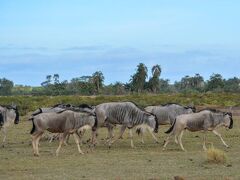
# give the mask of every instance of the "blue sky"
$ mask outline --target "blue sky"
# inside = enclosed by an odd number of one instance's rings
[[[162,78],[169,79],[172,83],[184,76],[199,73],[207,80],[212,73],[220,73],[226,78],[240,75],[240,1],[236,0],[151,0],[147,1],[127,0],[116,1],[108,0],[38,0],[32,1],[28,0],[0,0],[0,78],[5,77],[12,80],[17,84],[21,84],[37,86],[45,80],[46,75],[58,73],[61,80],[69,80],[74,77],[89,75],[96,71],[102,71],[105,77],[105,84],[113,83],[117,81],[127,82],[135,71],[138,63],[143,62],[149,69],[149,77],[151,67],[156,64],[160,64],[162,68]]]

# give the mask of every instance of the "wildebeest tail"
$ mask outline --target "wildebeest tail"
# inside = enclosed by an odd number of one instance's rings
[[[164,133],[168,134],[171,133],[174,127],[176,122],[176,117],[174,121],[174,122],[170,128]]]
[[[35,116],[44,112],[42,110],[40,107],[37,112],[33,113],[32,116]],[[28,119],[31,120],[32,120],[32,118]]]
[[[33,134],[34,133],[36,128],[34,122],[34,118],[31,118],[33,126],[32,125],[32,129],[30,133],[31,134]]]
[[[97,128],[98,124],[98,120],[96,115],[94,115],[95,119],[95,122],[93,127],[92,128],[92,129],[94,132]]]

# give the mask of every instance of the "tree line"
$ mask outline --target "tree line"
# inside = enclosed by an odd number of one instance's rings
[[[200,74],[196,74],[193,76],[188,76],[182,77],[180,81],[175,81],[173,85],[169,83],[169,79],[165,79],[161,78],[161,74],[162,70],[160,65],[154,65],[151,69],[151,75],[148,80],[148,69],[145,64],[141,63],[137,66],[136,71],[130,78],[129,82],[125,83],[120,82],[116,82],[112,84],[106,85],[104,83],[104,76],[101,71],[97,71],[91,75],[73,78],[69,81],[65,80],[60,82],[59,74],[47,75],[45,81],[43,81],[39,87],[35,87],[20,85],[14,85],[14,82],[5,78],[0,79],[0,96],[17,95],[51,95],[53,96],[60,95],[124,95],[134,93],[155,93],[153,94],[162,93],[194,93],[217,92],[230,92],[235,93],[240,92],[240,79],[237,77],[230,78],[228,79],[224,79],[221,74],[212,74],[209,79],[210,80],[205,80]]]

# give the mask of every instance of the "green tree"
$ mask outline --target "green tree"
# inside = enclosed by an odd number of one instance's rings
[[[14,84],[12,83],[14,82],[5,78],[1,78],[3,79],[0,79],[0,95],[11,95],[12,89]]]
[[[95,71],[97,72],[93,73],[92,77],[92,81],[95,86],[96,92],[99,93],[101,88],[103,87],[104,77],[102,72],[100,71]]]
[[[59,74],[54,74],[53,76],[54,84],[59,84]]]
[[[47,75],[46,77],[46,81],[42,82],[41,85],[42,86],[44,86],[45,87],[50,85],[52,80],[52,76],[51,75]]]
[[[207,83],[207,90],[210,91],[222,91],[224,86],[224,80],[220,74],[212,74],[209,81]]]
[[[196,75],[192,77],[187,75],[188,76],[183,77],[180,82],[175,82],[174,87],[175,85],[175,88],[179,91],[200,91],[204,90],[204,81],[203,77],[199,74],[194,74]]]
[[[145,82],[146,84],[147,73],[148,71],[146,66],[142,63],[141,63],[137,66],[137,70],[135,74],[131,76],[130,82],[131,86],[131,89],[136,92],[138,92],[138,93],[143,91],[144,90]]]
[[[70,83],[69,83],[67,88],[69,93],[74,94],[91,95],[95,92],[94,91],[95,88],[92,80],[92,76],[82,76],[78,78],[73,78]]]
[[[232,78],[229,79],[224,81],[224,91],[227,92],[240,92],[240,79],[236,77]]]

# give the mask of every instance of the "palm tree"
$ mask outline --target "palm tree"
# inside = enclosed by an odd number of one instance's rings
[[[93,73],[92,78],[93,84],[95,85],[97,93],[99,93],[100,88],[102,88],[103,87],[104,77],[102,72],[100,71],[95,71],[97,72]]]
[[[149,88],[155,93],[158,91],[156,90],[160,90],[160,80],[159,78],[161,73],[161,69],[160,65],[157,64],[153,66],[151,70],[152,72],[152,76],[149,80]]]
[[[154,77],[158,77],[159,78],[161,74],[161,69],[160,65],[157,64],[153,66],[151,70],[152,72],[152,76]]]

